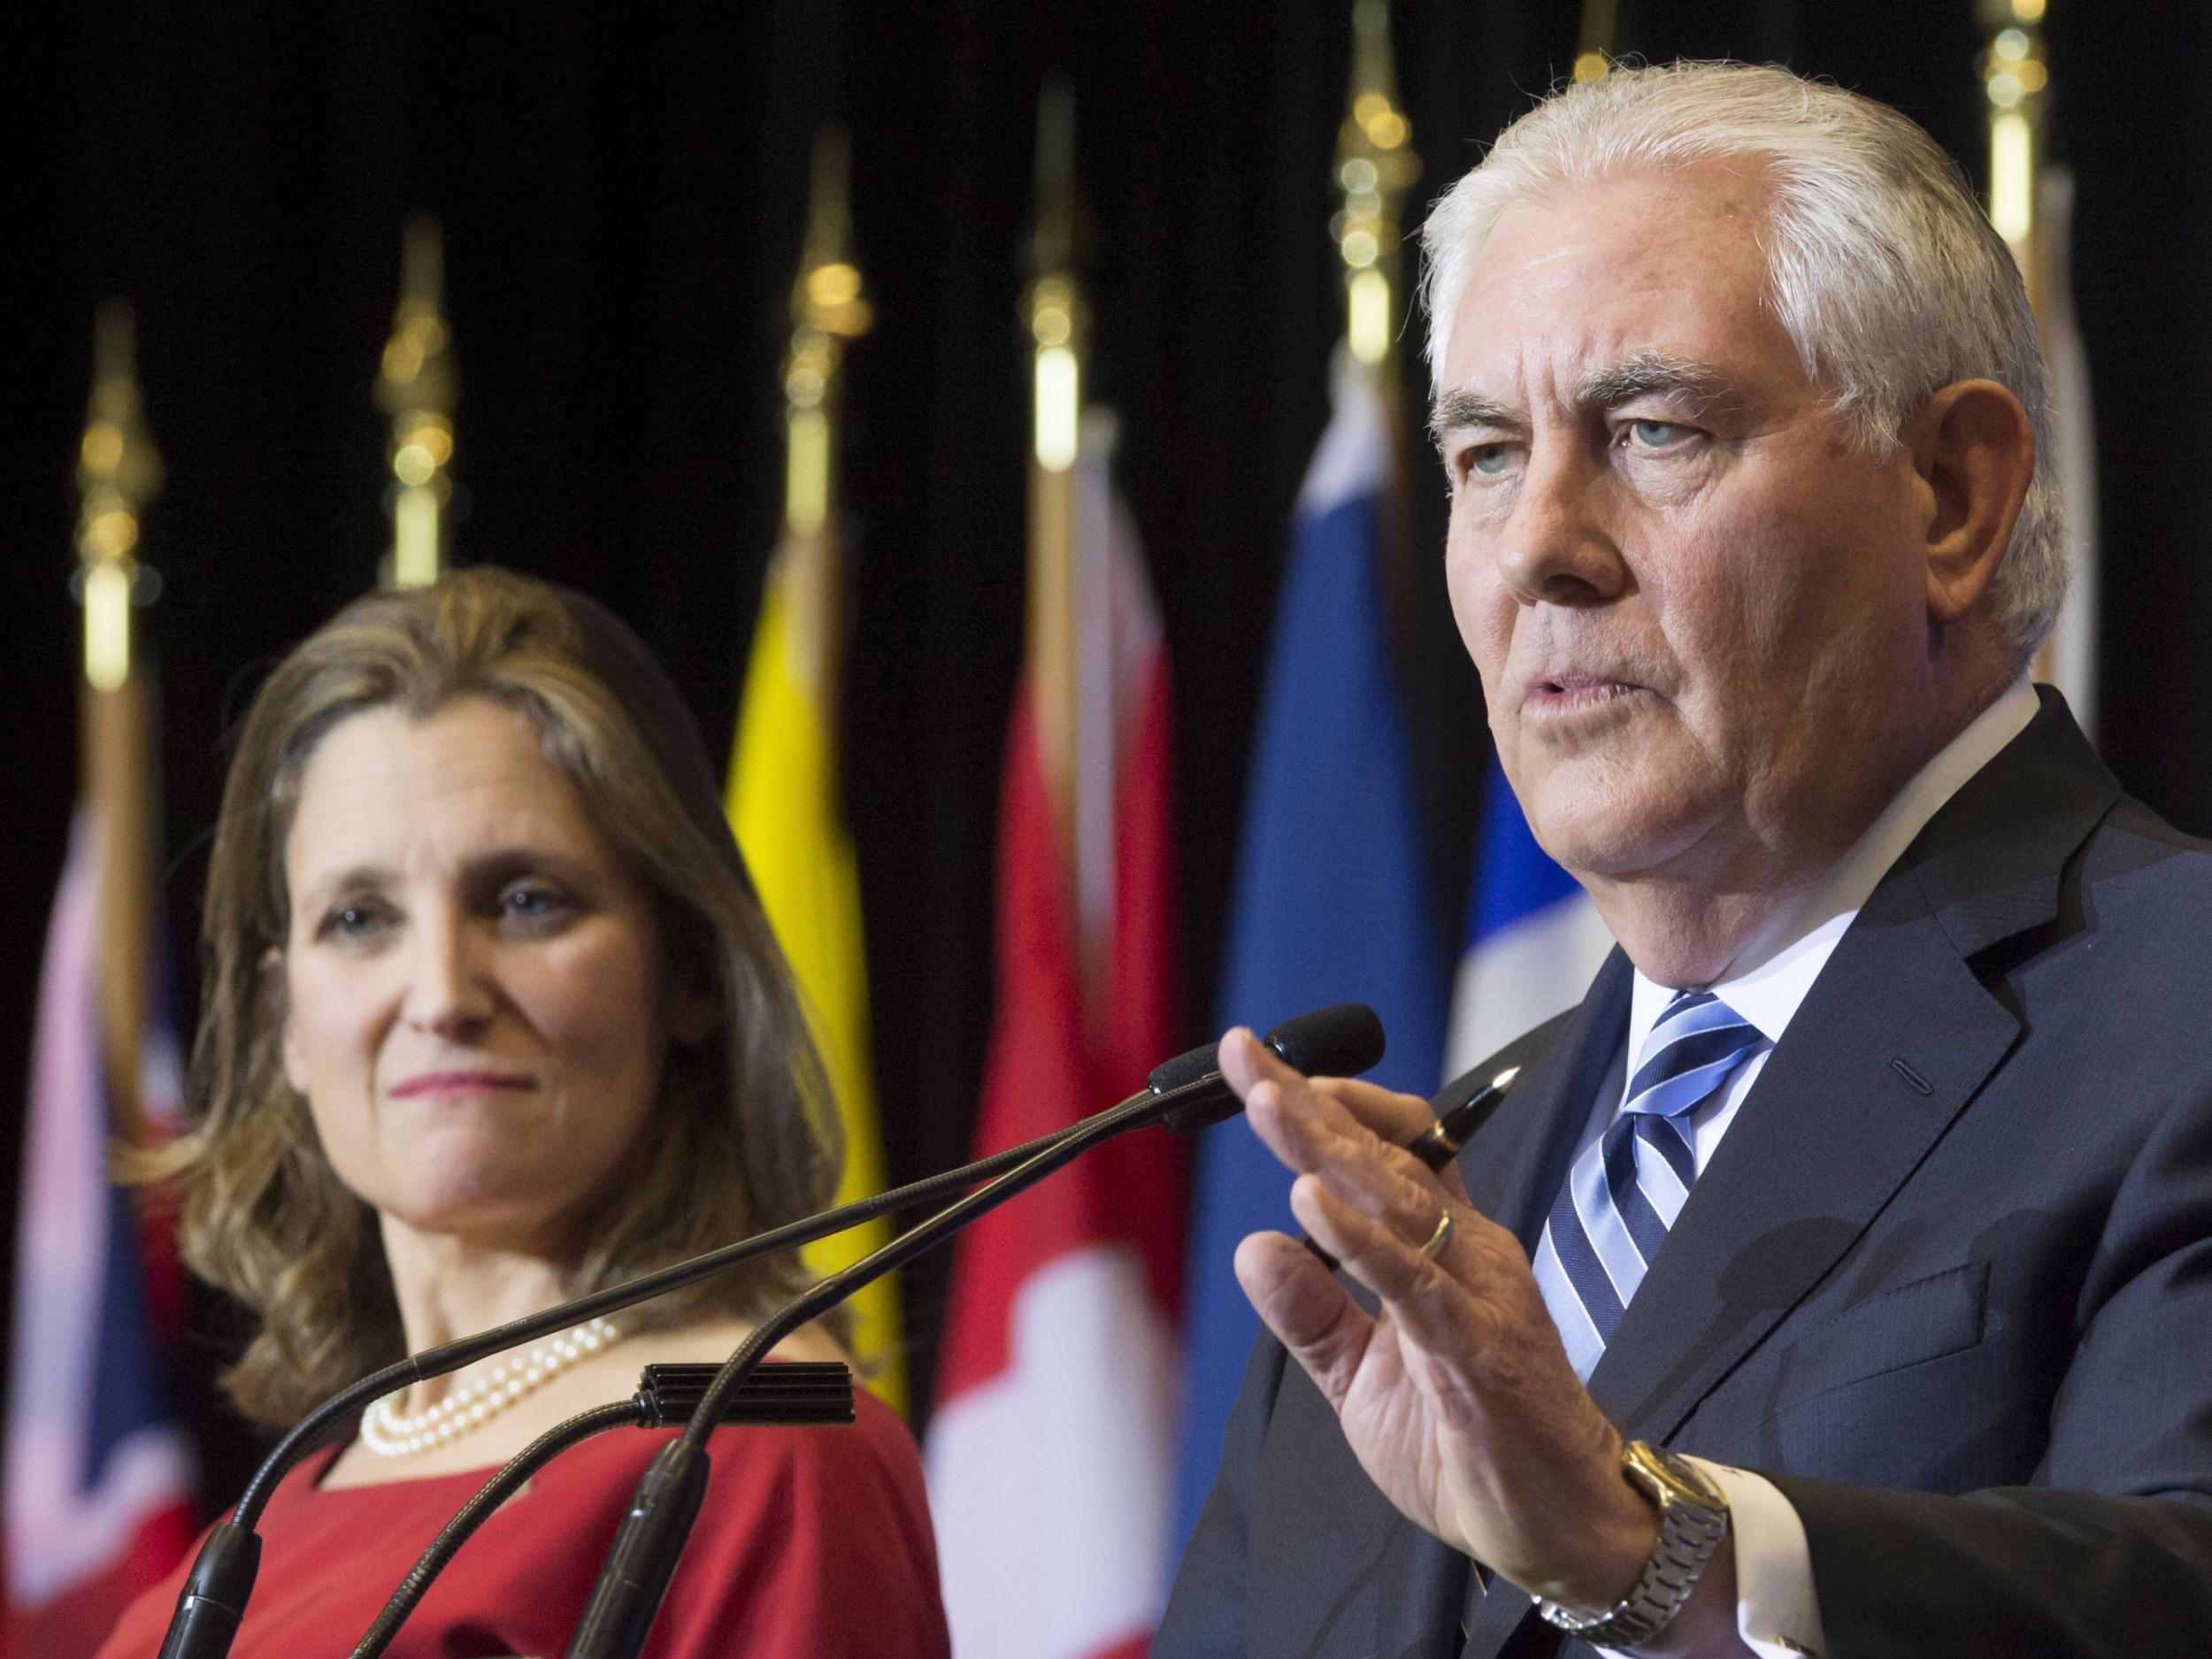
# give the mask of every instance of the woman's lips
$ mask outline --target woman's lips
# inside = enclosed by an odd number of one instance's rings
[[[524,1076],[475,1070],[450,1070],[419,1074],[397,1084],[389,1092],[393,1098],[416,1098],[428,1096],[464,1096],[534,1090],[537,1086],[535,1079]]]

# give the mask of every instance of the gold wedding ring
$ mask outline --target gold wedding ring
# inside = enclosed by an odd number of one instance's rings
[[[1449,1242],[1455,1232],[1455,1223],[1449,1210],[1446,1209],[1441,1214],[1432,1234],[1420,1248],[1420,1254],[1432,1261],[1436,1260]]]

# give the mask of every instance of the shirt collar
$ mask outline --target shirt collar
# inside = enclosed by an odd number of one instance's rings
[[[1777,1044],[1863,903],[1924,827],[1962,787],[2028,726],[2040,706],[2033,687],[2024,674],[1916,772],[1837,864],[1786,905],[1710,988],[1722,1000]],[[1635,1056],[1676,990],[1652,981],[1638,970],[1632,982],[1629,1053]]]

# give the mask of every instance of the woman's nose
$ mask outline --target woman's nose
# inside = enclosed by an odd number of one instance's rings
[[[419,922],[415,931],[403,1009],[404,1017],[419,1028],[447,1038],[464,1037],[488,1022],[495,1002],[481,945],[462,918],[440,918]]]

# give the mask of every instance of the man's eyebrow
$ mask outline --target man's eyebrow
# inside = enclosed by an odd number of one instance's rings
[[[1688,399],[1695,410],[1703,410],[1727,396],[1731,389],[1727,378],[1711,365],[1656,352],[1641,352],[1586,376],[1575,387],[1575,403],[1585,408],[1608,409],[1640,396],[1677,394]]]
[[[1432,442],[1440,449],[1448,434],[1457,428],[1479,426],[1512,429],[1525,426],[1525,418],[1502,402],[1463,389],[1440,394],[1432,404],[1428,425]]]

